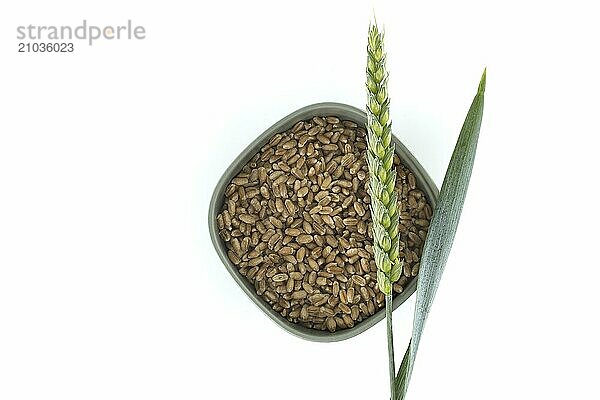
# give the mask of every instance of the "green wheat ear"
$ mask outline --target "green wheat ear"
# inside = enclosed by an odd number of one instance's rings
[[[376,265],[378,286],[385,295],[391,295],[393,283],[398,280],[402,273],[403,261],[399,261],[399,232],[398,228],[399,220],[398,199],[395,191],[396,173],[393,163],[395,148],[392,138],[387,87],[388,74],[385,65],[385,53],[383,47],[383,34],[378,31],[377,25],[370,25],[369,29],[367,50],[368,56],[366,73],[368,97],[367,108],[367,136],[368,144],[367,159],[370,176],[369,192],[371,199],[371,210],[373,225],[373,246]]]

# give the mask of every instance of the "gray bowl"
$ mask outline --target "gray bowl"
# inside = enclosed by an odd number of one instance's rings
[[[221,260],[232,277],[253,302],[269,317],[282,328],[293,335],[307,340],[319,342],[331,342],[343,340],[353,337],[366,330],[385,318],[385,309],[381,310],[361,322],[356,323],[354,327],[333,332],[315,330],[288,321],[277,312],[257,294],[253,285],[243,276],[239,273],[237,267],[229,260],[225,244],[219,235],[216,218],[223,206],[224,200],[224,193],[229,182],[241,169],[268,141],[275,134],[291,128],[295,122],[312,118],[314,116],[335,115],[342,119],[352,120],[364,126],[366,122],[366,115],[364,111],[348,105],[328,102],[315,104],[304,107],[288,115],[273,125],[259,136],[249,145],[240,154],[230,165],[219,180],[214,191],[210,202],[208,220],[210,235],[214,246]],[[415,175],[418,187],[425,193],[432,207],[436,204],[438,193],[437,188],[427,173],[414,157],[395,136],[393,139],[396,146],[396,150],[402,161]],[[393,302],[393,309],[397,308],[411,296],[416,289],[416,279],[412,279],[402,293],[395,295]]]

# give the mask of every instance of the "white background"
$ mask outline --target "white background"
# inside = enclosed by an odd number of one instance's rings
[[[77,1],[21,1],[1,4],[0,23],[0,399],[366,399],[384,399],[388,396],[385,332],[383,323],[346,342],[319,345],[291,337],[266,318],[243,294],[220,263],[207,235],[208,199],[222,171],[253,138],[283,116],[307,104],[328,100],[363,106],[366,31],[374,9],[386,32],[394,130],[439,185],[484,65],[488,67],[485,113],[474,171],[458,234],[425,332],[409,392],[410,399],[458,398],[465,399],[598,399],[598,284],[600,280],[598,248],[597,148],[599,101],[598,15],[591,1],[484,1],[304,2],[142,1],[105,0],[92,5]],[[79,25],[84,18],[95,25],[119,25],[130,19],[147,29],[144,41],[98,42],[90,47],[78,41],[73,54],[17,54],[17,25]],[[414,304],[411,300],[394,313],[398,359],[407,343]]]

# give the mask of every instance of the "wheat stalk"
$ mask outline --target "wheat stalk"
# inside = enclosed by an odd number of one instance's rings
[[[396,181],[396,172],[393,166],[395,148],[392,137],[387,84],[388,75],[385,64],[386,58],[383,46],[383,34],[378,31],[376,23],[370,25],[368,34],[366,84],[368,93],[367,108],[367,121],[368,143],[367,160],[370,174],[369,189],[371,200],[373,247],[377,271],[377,280],[379,288],[385,295],[391,396],[395,399],[395,388],[394,384],[395,372],[392,321],[392,291],[393,283],[399,279],[402,271],[403,263],[399,258],[399,232],[398,227],[399,221],[398,198],[394,190]]]

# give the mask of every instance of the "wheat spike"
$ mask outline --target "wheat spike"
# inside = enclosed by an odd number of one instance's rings
[[[367,52],[368,56],[366,73],[368,98],[367,105],[367,121],[368,143],[367,159],[370,177],[369,193],[371,198],[371,211],[373,223],[373,246],[377,271],[377,279],[380,290],[386,295],[391,295],[393,283],[398,280],[401,274],[403,263],[399,258],[399,232],[398,228],[399,220],[398,199],[395,191],[396,173],[393,163],[395,148],[392,137],[387,84],[388,75],[385,64],[386,58],[383,46],[383,34],[378,31],[377,25],[373,24],[369,27]]]

